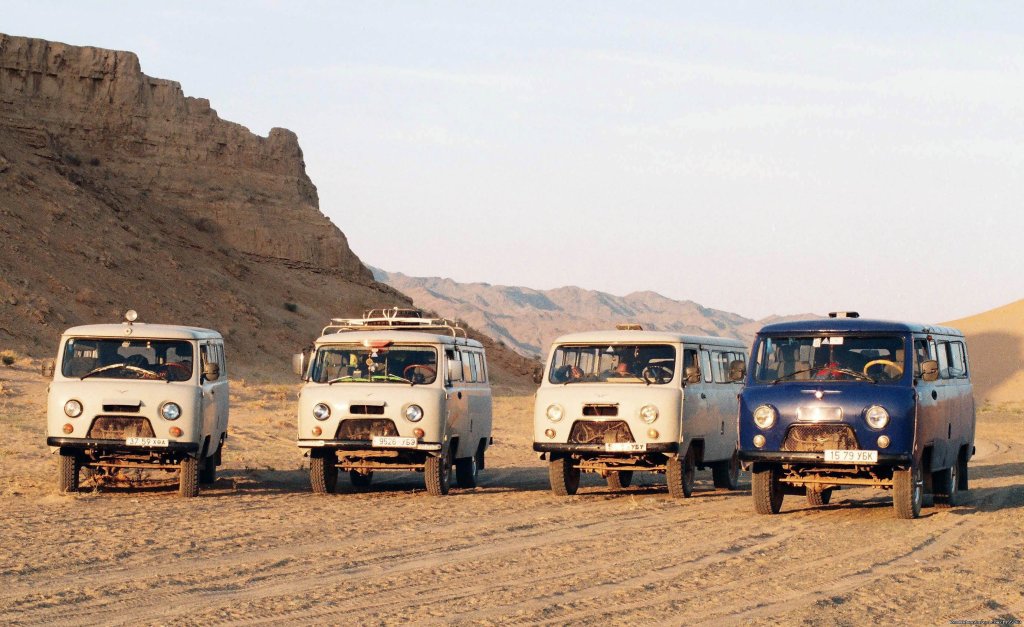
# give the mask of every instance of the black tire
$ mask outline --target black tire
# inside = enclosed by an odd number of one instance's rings
[[[424,471],[424,479],[426,488],[428,493],[433,496],[443,496],[448,494],[450,490],[451,468],[451,464],[450,453],[446,453],[440,456],[431,456],[426,459]]]
[[[465,489],[477,487],[478,465],[475,455],[468,458],[456,459],[455,464],[456,478],[458,486]]]
[[[486,470],[486,465],[485,460],[487,444],[486,446],[486,440],[481,440],[478,446],[476,456],[478,471]]]
[[[73,453],[61,451],[58,460],[58,488],[60,493],[66,493],[77,492],[79,489],[79,483],[81,466],[81,462],[79,457]]]
[[[960,484],[959,473],[960,468],[959,459],[952,467],[933,473],[933,485],[935,486],[934,501],[935,506],[941,508],[956,507],[959,503],[959,488]]]
[[[215,483],[216,479],[216,454],[203,458],[202,462],[200,466],[199,483],[206,485],[211,485]]]
[[[615,490],[621,490],[630,486],[632,481],[634,472],[632,471],[610,471],[607,476],[606,479],[608,487]]]
[[[752,474],[752,494],[756,512],[763,515],[779,514],[785,496],[780,479],[780,471],[778,467],[773,465],[755,465]]]
[[[349,470],[349,478],[353,487],[361,489],[369,488],[372,482],[373,472],[369,470],[365,471]]]
[[[554,494],[560,496],[567,496],[576,494],[579,488],[581,473],[579,469],[573,466],[572,459],[568,457],[561,457],[556,459],[552,459],[549,464],[549,480],[551,489]]]
[[[695,478],[696,466],[692,448],[687,450],[686,455],[682,458],[669,458],[666,469],[666,478],[671,498],[687,498],[692,495]]]
[[[730,490],[734,490],[738,489],[739,480],[740,464],[738,457],[738,451],[734,451],[732,456],[727,460],[715,463],[712,467],[714,487]]]
[[[806,487],[806,498],[809,505],[813,507],[827,506],[830,501],[833,489],[831,488],[827,488],[823,489],[811,487]]]
[[[312,491],[316,494],[323,494],[334,493],[336,489],[338,476],[337,459],[335,452],[330,450],[312,450],[310,460],[310,480]]]
[[[199,460],[192,457],[185,457],[179,464],[179,496],[186,498],[190,498],[198,496],[199,492]]]
[[[958,480],[959,482],[958,489],[962,496],[969,488],[969,476],[967,452],[966,448],[960,451],[957,461],[958,469]]]
[[[893,474],[893,504],[896,517],[902,519],[913,519],[919,517],[923,498],[923,480],[921,466],[916,462],[910,469],[895,470]]]

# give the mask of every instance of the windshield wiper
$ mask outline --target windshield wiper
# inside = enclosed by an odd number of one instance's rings
[[[775,379],[772,383],[773,385],[799,374],[808,373],[814,371],[823,371],[834,372],[848,375],[877,384],[877,380],[860,372],[845,368],[830,368],[826,366],[809,368],[796,371]]]
[[[100,373],[118,368],[121,368],[132,371],[139,372],[150,375],[155,379],[162,379],[161,375],[157,372],[146,369],[125,363],[121,363],[98,367],[91,371],[80,377],[81,380]]]
[[[801,369],[777,378],[772,382],[773,385],[800,374],[809,373],[817,368],[807,368],[805,369]]]

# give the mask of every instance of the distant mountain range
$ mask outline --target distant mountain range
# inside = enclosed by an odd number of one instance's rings
[[[458,318],[523,355],[533,357],[542,355],[555,337],[570,332],[613,328],[617,322],[638,322],[646,329],[701,335],[724,336],[750,341],[761,326],[774,321],[818,317],[815,313],[791,316],[774,316],[761,320],[753,320],[736,314],[704,307],[694,302],[674,300],[651,291],[636,292],[623,296],[571,286],[548,290],[537,290],[525,287],[493,285],[486,283],[459,283],[447,278],[429,277],[412,277],[371,267],[375,279],[392,287],[412,298],[416,306],[449,318]]]

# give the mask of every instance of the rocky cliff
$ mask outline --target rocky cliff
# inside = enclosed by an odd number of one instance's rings
[[[221,120],[206,99],[185,97],[178,83],[146,76],[133,53],[69,45],[0,34],[0,350],[11,349],[36,357],[54,355],[60,331],[74,324],[119,321],[127,308],[137,309],[143,321],[194,325],[216,329],[226,337],[233,376],[291,381],[290,354],[308,344],[330,317],[357,316],[370,307],[410,306],[410,298],[375,280],[350,249],[344,234],[319,211],[316,188],[307,176],[298,140],[292,132],[278,128],[261,138],[237,124]],[[496,389],[516,392],[528,386],[532,363],[500,345],[490,345],[488,353]]]

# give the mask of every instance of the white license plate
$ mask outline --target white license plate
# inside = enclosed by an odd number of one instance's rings
[[[877,463],[878,459],[878,452],[875,450],[824,450],[824,461],[828,462],[843,463]]]
[[[125,439],[125,444],[129,446],[156,447],[166,447],[170,444],[168,439],[140,437],[130,437]]]
[[[374,436],[372,439],[372,447],[378,447],[401,448],[414,448],[417,446],[418,442],[417,438],[413,437]]]
[[[647,449],[647,445],[643,443],[615,442],[617,443],[605,443],[605,450],[608,452],[645,452]]]

